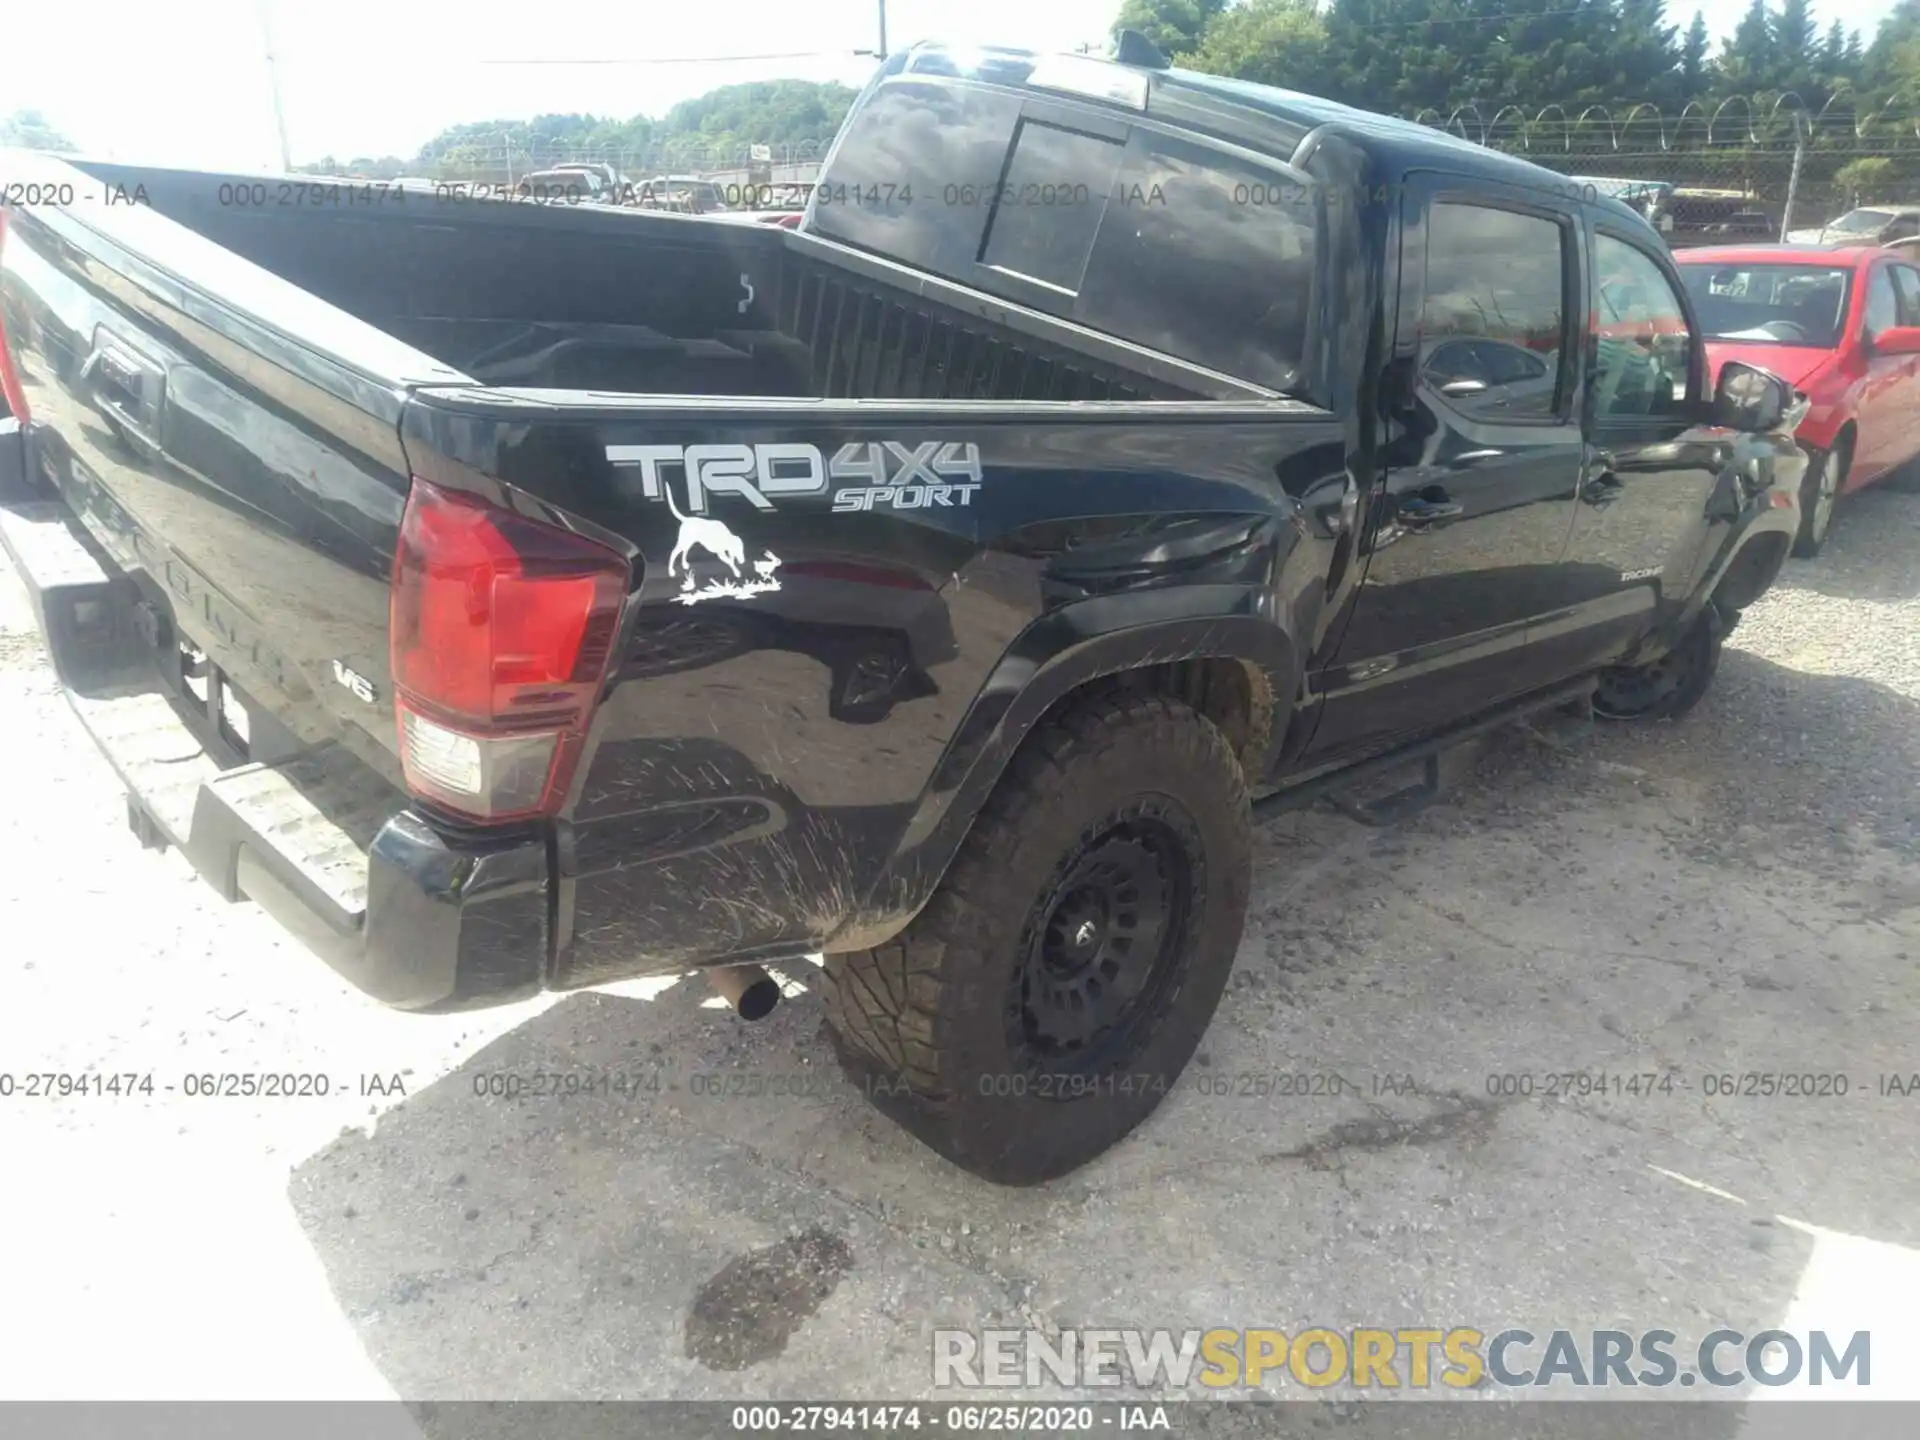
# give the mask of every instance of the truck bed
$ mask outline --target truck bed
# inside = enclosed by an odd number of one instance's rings
[[[1316,613],[1332,530],[1305,531],[1296,504],[1334,505],[1346,482],[1340,422],[1327,411],[833,241],[784,229],[635,211],[378,193],[286,182],[43,159],[31,171],[73,201],[12,211],[0,251],[0,309],[27,416],[0,422],[0,540],[18,561],[74,705],[128,784],[130,820],[143,842],[177,844],[227,898],[254,898],[363,989],[403,1008],[463,1008],[645,972],[804,954],[899,927],[924,899],[1022,735],[1087,666],[1171,665],[1200,646],[1240,645],[1232,670],[1181,681],[1253,716],[1295,689],[1297,655],[1265,611],[1275,593]],[[403,772],[392,627],[397,553],[410,496],[449,493],[617,555],[627,574],[616,653],[570,788],[537,819],[478,824],[420,799]]]
[[[1261,397],[1268,392],[792,231],[614,207],[532,204],[463,196],[449,188],[397,190],[364,204],[309,203],[304,189],[282,195],[284,182],[83,162],[76,167],[110,185],[142,189],[154,210],[483,384],[638,394],[774,397],[1107,401]]]

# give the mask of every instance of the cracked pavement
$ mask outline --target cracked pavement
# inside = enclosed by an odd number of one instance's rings
[[[0,1099],[2,1286],[13,1301],[0,1341],[5,1397],[908,1398],[931,1393],[934,1326],[1665,1328],[1873,1327],[1876,1392],[1920,1393],[1920,1097],[1878,1094],[1878,1076],[1920,1073],[1920,495],[1869,493],[1844,505],[1826,556],[1797,563],[1734,635],[1715,689],[1688,721],[1644,730],[1508,731],[1489,740],[1466,789],[1398,829],[1372,832],[1324,812],[1286,816],[1259,832],[1251,918],[1231,986],[1196,1063],[1143,1130],[1092,1166],[1042,1190],[997,1190],[945,1165],[869,1108],[834,1068],[805,965],[788,976],[798,992],[758,1027],[736,1022],[696,982],[621,987],[504,1011],[428,1019],[392,1013],[355,994],[250,906],[226,906],[173,855],[141,852],[125,824],[119,788],[59,696],[16,580],[0,574],[0,726],[9,758],[0,924],[0,1071],[149,1071],[176,1090],[140,1098]],[[324,1074],[330,1094],[292,1099],[189,1098],[184,1076],[238,1070]],[[1844,1097],[1709,1096],[1707,1077],[1747,1072],[1846,1075]],[[497,1076],[603,1076],[594,1094],[507,1099]]]

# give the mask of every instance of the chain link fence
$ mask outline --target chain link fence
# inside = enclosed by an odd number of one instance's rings
[[[1659,186],[1674,192],[1658,203],[1674,223],[1668,234],[1673,245],[1781,239],[1787,233],[1819,229],[1854,207],[1920,208],[1920,114],[1891,103],[1873,110],[1855,109],[1851,96],[1841,95],[1816,112],[1796,103],[1796,97],[1733,98],[1669,115],[1650,105],[1591,106],[1571,115],[1557,104],[1531,113],[1509,106],[1489,115],[1473,104],[1412,117],[1425,124],[1575,177],[1649,183],[1643,194],[1651,204]]]

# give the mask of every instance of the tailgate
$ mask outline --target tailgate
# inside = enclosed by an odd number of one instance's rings
[[[7,344],[32,420],[31,482],[44,498],[63,502],[84,527],[88,543],[130,586],[152,646],[179,654],[161,665],[162,678],[178,680],[238,753],[271,762],[335,743],[397,782],[394,724],[386,683],[388,580],[409,477],[397,433],[406,382],[379,379],[349,356],[356,330],[374,338],[369,353],[387,358],[392,342],[155,213],[94,203],[73,210],[14,210],[0,245],[0,280]],[[316,308],[343,324],[293,332]],[[240,697],[234,720],[221,707],[226,695]]]
[[[129,818],[145,842],[178,844],[228,898],[290,899],[275,911],[332,959],[355,952],[370,903],[370,859],[381,825],[405,809],[386,674],[388,579],[408,479],[396,425],[405,390],[275,326],[271,312],[292,288],[152,213],[113,216],[97,202],[67,211],[10,209],[0,237],[0,333],[18,415],[4,424],[0,536],[28,587],[64,689],[129,789]],[[223,267],[233,270],[248,313],[214,295]]]
[[[246,696],[218,663],[179,638],[170,609],[104,552],[68,504],[25,479],[39,466],[39,433],[30,448],[16,419],[0,420],[0,539],[26,586],[68,700],[128,790],[128,818],[136,836],[153,849],[173,843],[228,900],[252,899],[338,971],[375,998],[407,1009],[454,1009],[494,1003],[535,992],[543,985],[550,940],[548,849],[544,840],[521,832],[451,839],[419,817],[383,770],[341,739],[302,745]]]

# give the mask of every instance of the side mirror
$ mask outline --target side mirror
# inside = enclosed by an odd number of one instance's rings
[[[1721,369],[1712,402],[1711,423],[1719,427],[1752,433],[1772,431],[1780,427],[1792,402],[1792,391],[1785,381],[1763,370],[1730,360]]]
[[[1868,339],[1868,348],[1876,355],[1895,356],[1920,354],[1920,326],[1893,326]]]

